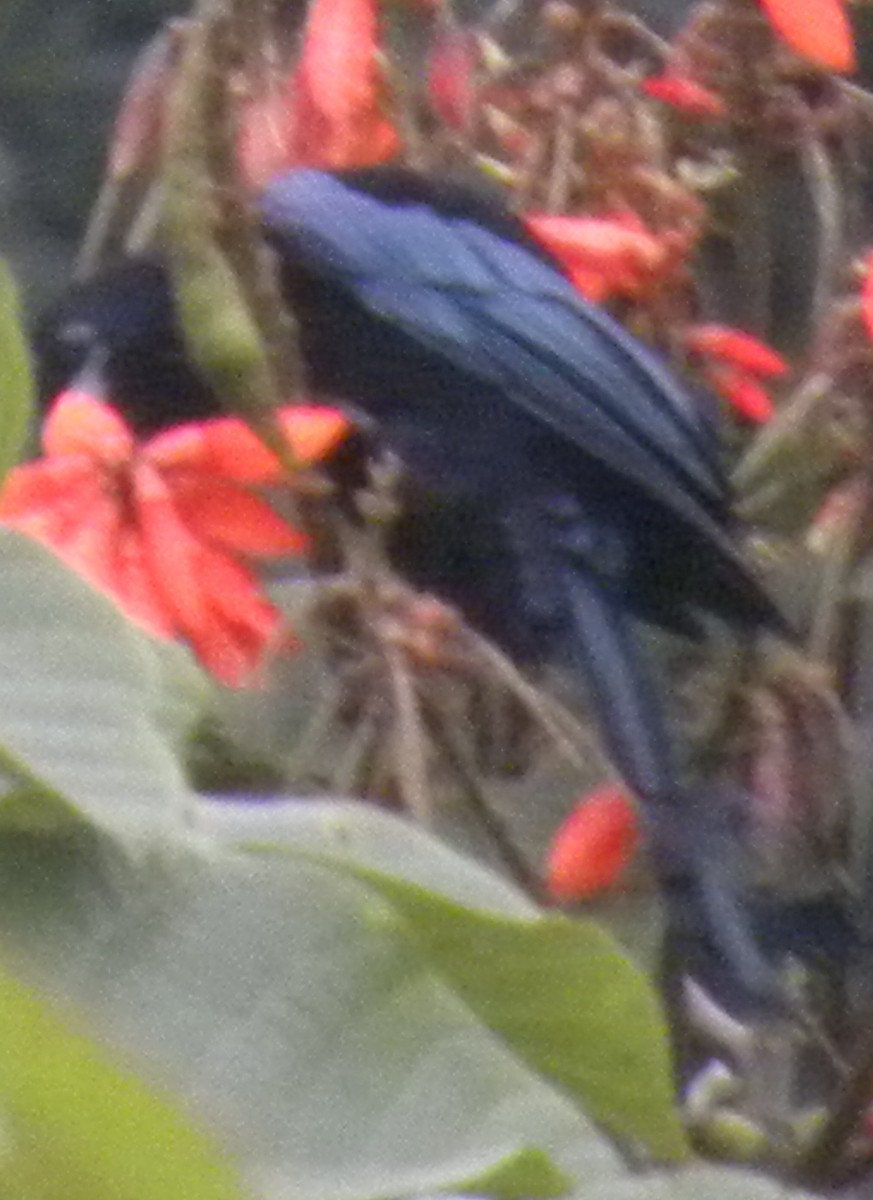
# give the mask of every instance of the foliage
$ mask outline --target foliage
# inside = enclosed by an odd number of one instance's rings
[[[733,644],[714,647],[706,686],[690,681],[684,715],[695,754],[729,764],[757,801],[745,815],[753,867],[773,892],[846,897],[848,874],[863,925],[873,872],[846,848],[848,824],[866,822],[864,787],[851,790],[843,729],[865,722],[870,699],[871,211],[849,154],[868,135],[873,96],[836,76],[855,61],[845,6],[837,0],[721,0],[695,8],[671,42],[608,3],[502,6],[463,29],[449,6],[313,0],[299,40],[280,5],[200,0],[189,21],[146,54],[122,108],[82,265],[165,239],[188,347],[230,415],[144,436],[91,396],[63,395],[43,426],[43,457],[18,466],[32,391],[10,286],[0,287],[0,466],[9,472],[0,507],[0,948],[0,1025],[1,1195],[137,1200],[160,1195],[360,1200],[421,1195],[645,1197],[792,1194],[765,1175],[700,1163],[696,1152],[765,1166],[805,1185],[837,1182],[869,1160],[870,1063],[860,1014],[820,995],[828,976],[798,970],[804,1018],[788,1035],[730,1016],[688,988],[664,1011],[639,936],[654,907],[638,877],[604,919],[620,927],[622,901],[632,910],[633,961],[600,924],[547,911],[547,891],[564,902],[609,889],[641,840],[627,798],[609,782],[570,815],[542,872],[540,854],[574,800],[607,773],[582,717],[559,693],[534,683],[441,605],[397,583],[385,561],[383,535],[399,501],[391,464],[377,463],[359,499],[364,531],[352,538],[317,469],[351,432],[340,413],[303,406],[295,333],[252,214],[251,195],[280,169],[402,160],[438,174],[462,164],[500,183],[528,226],[585,294],[608,307],[690,380],[718,394],[741,502],[778,590],[792,603],[815,665],[778,655],[748,664]],[[677,1088],[672,1053],[688,1032],[705,1047]],[[805,1087],[766,1087],[773,1044]],[[249,560],[285,557],[295,570],[268,586]],[[455,849],[408,819],[448,832]]]
[[[175,1193],[196,1200],[243,1200],[232,1172],[213,1147],[164,1101],[151,1093],[129,1073],[108,1064],[99,1049],[4,972],[0,976],[0,1016],[4,1066],[2,1092],[4,1119],[4,1158],[0,1178],[3,1194],[26,1200],[47,1200],[62,1196],[84,1200],[157,1200]]]

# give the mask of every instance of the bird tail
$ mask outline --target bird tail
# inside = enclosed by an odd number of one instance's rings
[[[777,974],[758,944],[743,877],[741,829],[742,797],[738,790],[715,784],[694,791],[680,783],[661,702],[655,693],[622,596],[578,560],[568,565],[564,581],[573,621],[572,652],[588,686],[610,757],[639,799],[655,863],[664,891],[669,923],[694,932],[712,951],[748,1007],[771,1008],[782,1006]]]

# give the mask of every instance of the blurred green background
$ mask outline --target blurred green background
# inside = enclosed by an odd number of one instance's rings
[[[185,10],[184,0],[47,0],[37,5],[28,0],[5,0],[0,7],[0,251],[10,258],[31,305],[39,305],[63,287],[100,179],[105,142],[115,108],[136,51],[165,18]]]

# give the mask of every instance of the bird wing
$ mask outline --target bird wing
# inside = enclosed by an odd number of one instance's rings
[[[724,542],[727,504],[725,483],[711,431],[696,403],[654,356],[602,311],[588,303],[554,265],[521,241],[514,243],[459,207],[441,211],[422,198],[419,182],[410,201],[393,196],[390,203],[340,177],[307,170],[291,172],[269,188],[260,202],[266,227],[285,258],[344,287],[369,311],[473,377],[494,387],[569,443],[632,483],[712,541]]]

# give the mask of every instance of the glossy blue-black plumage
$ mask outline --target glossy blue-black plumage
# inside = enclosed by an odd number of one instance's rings
[[[607,315],[585,301],[518,224],[470,195],[398,172],[358,172],[344,178],[299,170],[269,188],[261,205],[266,228],[284,266],[284,283],[300,319],[303,352],[316,388],[359,405],[424,486],[461,513],[454,537],[466,549],[475,544],[474,569],[467,578],[445,570],[446,543],[416,542],[415,522],[407,532],[404,560],[418,582],[442,591],[514,651],[557,659],[584,677],[616,763],[645,804],[656,860],[669,885],[679,925],[690,924],[745,1000],[771,1002],[776,994],[771,968],[757,945],[741,883],[738,793],[720,784],[691,793],[680,785],[659,691],[639,651],[633,625],[637,615],[680,627],[694,607],[715,609],[746,626],[771,624],[775,615],[738,555],[733,535],[728,493],[710,412],[648,351]]]
[[[737,844],[722,790],[708,803],[680,787],[657,685],[638,649],[633,622],[640,616],[681,629],[691,625],[695,608],[712,609],[748,627],[773,620],[769,603],[747,571],[733,539],[726,486],[710,415],[662,364],[608,316],[585,301],[518,222],[486,200],[400,171],[358,171],[341,177],[299,170],[273,184],[262,198],[261,211],[299,327],[302,353],[314,397],[342,405],[365,421],[371,437],[401,457],[413,481],[413,504],[394,533],[396,563],[418,584],[441,593],[519,659],[556,661],[585,678],[610,751],[647,811],[657,860],[706,925],[708,939],[751,995],[768,994],[771,978],[745,922],[733,861]],[[165,275],[159,266],[141,264],[87,289],[71,303],[78,342],[73,357],[100,362],[111,398],[145,429],[203,414],[214,402],[183,356]],[[66,316],[55,330],[69,345],[71,320]],[[122,298],[130,286],[140,289],[140,307]],[[196,413],[186,409],[186,397],[196,397]]]
[[[593,457],[700,529],[702,534],[722,543],[727,492],[714,440],[701,408],[653,356],[604,313],[585,301],[562,274],[524,243],[507,241],[506,230],[483,227],[481,208],[474,216],[449,202],[435,208],[432,194],[397,184],[387,192],[378,174],[361,173],[350,182],[315,171],[298,171],[271,187],[263,199],[261,211],[277,243],[299,268],[308,268],[354,296],[359,305],[480,384],[498,389],[504,403],[516,405],[584,455]]]

